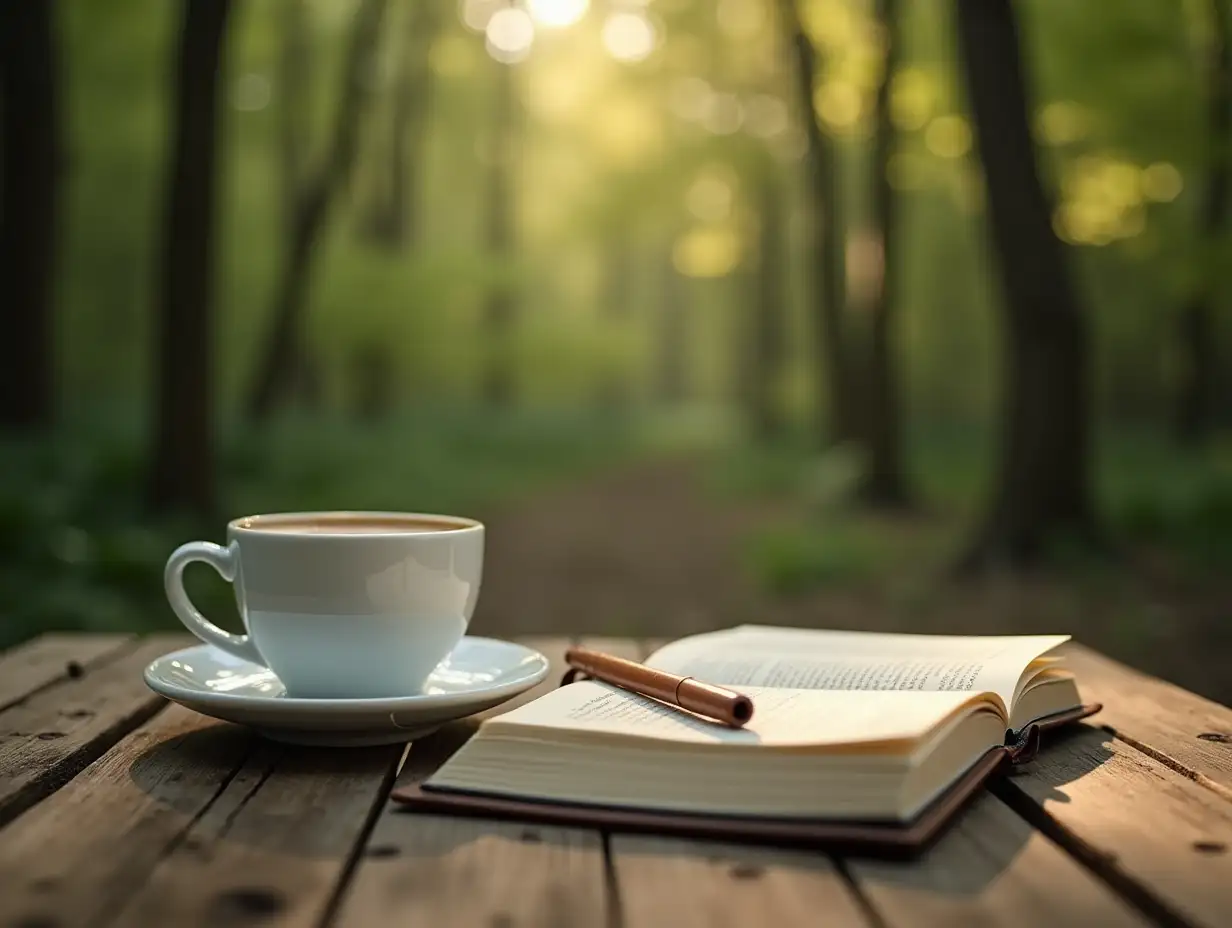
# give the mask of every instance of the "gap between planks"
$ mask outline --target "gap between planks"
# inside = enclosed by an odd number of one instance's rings
[[[386,801],[351,878],[341,893],[330,923],[345,927],[384,923],[545,924],[603,925],[610,922],[611,913],[604,870],[602,838],[597,830],[551,827],[400,811],[396,804]],[[471,736],[479,721],[472,719],[450,725],[411,746],[398,783],[421,782]],[[557,687],[564,670],[565,638],[518,638],[548,656],[552,668],[544,681],[527,693],[484,714],[480,718],[503,713]]]
[[[1232,802],[1232,709],[1185,690],[1171,683],[1135,670],[1076,642],[1069,642],[1060,650],[1073,670],[1085,699],[1104,703],[1104,709],[1092,722],[1108,728],[1124,743],[1152,757],[1220,796],[1223,800]]]
[[[132,641],[133,636],[125,634],[47,633],[22,643],[0,655],[0,713],[37,692],[62,680],[80,675],[87,669],[116,654],[120,649]]]

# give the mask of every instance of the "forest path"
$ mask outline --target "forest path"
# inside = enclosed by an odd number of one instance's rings
[[[533,634],[606,635],[668,638],[743,623],[959,634],[1068,633],[1115,658],[1232,705],[1232,579],[1213,589],[1191,589],[1127,570],[1102,578],[998,577],[960,584],[948,582],[911,563],[890,562],[871,582],[842,581],[794,596],[775,595],[759,587],[740,554],[749,533],[793,517],[788,503],[718,499],[704,486],[705,461],[679,459],[644,463],[558,489],[483,517],[488,528],[484,583],[471,633],[504,637]],[[886,523],[885,532],[936,532],[926,522]]]
[[[753,585],[741,573],[736,546],[745,531],[762,521],[750,507],[726,506],[706,496],[697,462],[690,460],[654,461],[564,488],[485,519],[488,529],[484,582],[473,628],[477,632],[505,635],[546,633],[669,637],[749,619],[757,598]]]

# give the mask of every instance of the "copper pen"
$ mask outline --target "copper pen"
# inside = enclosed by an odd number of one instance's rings
[[[566,662],[571,669],[566,678],[566,683],[578,672],[599,680],[653,698],[736,728],[743,727],[753,716],[753,704],[750,697],[728,689],[646,666],[637,662],[579,647],[570,647],[566,652]]]

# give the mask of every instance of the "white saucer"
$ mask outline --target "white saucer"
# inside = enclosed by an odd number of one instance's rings
[[[173,701],[208,716],[253,727],[268,738],[286,743],[329,746],[356,746],[399,743],[414,740],[449,722],[497,706],[541,682],[549,671],[549,660],[537,651],[518,644],[484,637],[467,636],[431,674],[421,694],[379,699],[317,699],[288,697],[282,683],[267,667],[242,660],[203,643],[158,657],[145,668],[144,677],[151,689]]]

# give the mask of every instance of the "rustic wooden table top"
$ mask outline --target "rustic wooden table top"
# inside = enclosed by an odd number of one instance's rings
[[[315,749],[283,747],[171,704],[147,690],[140,671],[152,658],[190,642],[182,636],[78,635],[47,635],[0,655],[0,925],[9,928],[122,925],[268,924],[683,925],[822,924],[843,926],[1022,925],[1232,925],[1232,711],[1076,645],[1066,646],[1086,697],[1107,706],[1091,725],[1050,742],[1039,758],[977,800],[925,856],[905,863],[835,858],[822,854],[411,814],[386,801],[394,780],[423,777],[472,732],[473,724],[452,725],[410,748]],[[637,657],[656,643],[589,639],[587,645]],[[566,641],[534,638],[527,641],[559,663]]]

